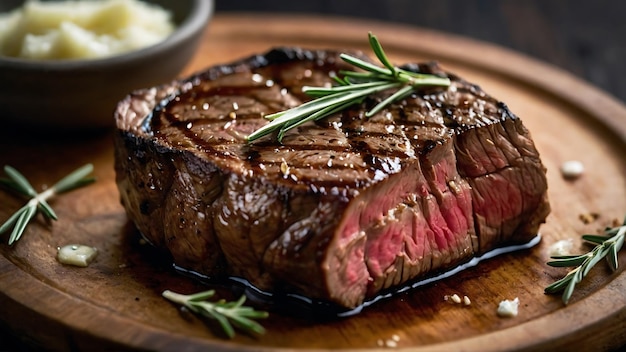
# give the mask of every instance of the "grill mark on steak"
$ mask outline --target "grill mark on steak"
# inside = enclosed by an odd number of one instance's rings
[[[317,86],[330,83],[329,74],[346,67],[335,52],[283,48],[227,65],[213,67],[197,75],[156,88],[134,92],[117,106],[116,177],[123,206],[144,236],[154,244],[169,250],[176,264],[212,277],[239,275],[262,290],[294,292],[351,308],[386,289],[433,272],[444,270],[496,246],[527,241],[534,236],[549,211],[546,193],[545,170],[527,130],[507,106],[482,91],[480,87],[447,73],[433,63],[405,65],[411,71],[447,75],[453,81],[449,89],[429,88],[418,92],[369,118],[364,113],[387,95],[383,93],[324,120],[302,125],[286,134],[281,145],[266,139],[247,145],[244,137],[268,122],[262,116],[297,105],[310,98],[301,91],[304,85]]]

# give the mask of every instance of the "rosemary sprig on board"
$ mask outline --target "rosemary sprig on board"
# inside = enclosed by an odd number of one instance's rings
[[[417,88],[428,86],[450,86],[449,78],[428,74],[415,73],[395,67],[388,59],[379,41],[373,34],[368,33],[369,43],[377,58],[385,67],[380,67],[347,54],[340,54],[341,59],[364,71],[340,71],[341,78],[337,76],[332,77],[338,85],[331,87],[303,87],[303,91],[315,99],[290,109],[264,116],[271,122],[255,131],[247,137],[247,141],[252,142],[278,130],[277,139],[280,143],[287,131],[309,121],[315,121],[329,116],[361,102],[370,95],[389,90],[395,89],[395,92],[367,112],[366,116],[372,116],[391,103],[405,98],[412,94]]]
[[[13,227],[8,242],[11,245],[20,239],[27,225],[40,210],[45,217],[54,220],[58,220],[57,215],[48,203],[47,200],[54,196],[88,184],[96,179],[87,177],[93,170],[92,164],[87,164],[69,174],[51,187],[38,194],[29,182],[19,171],[8,165],[3,168],[7,178],[0,178],[0,183],[20,194],[30,198],[27,204],[17,211],[0,226],[0,235]]]
[[[266,331],[261,325],[252,319],[261,319],[266,318],[270,315],[264,311],[258,311],[251,307],[243,306],[245,299],[245,295],[243,295],[236,301],[228,302],[223,299],[213,302],[207,300],[215,295],[215,291],[211,290],[205,291],[190,295],[181,294],[166,290],[161,294],[167,299],[183,306],[195,313],[211,319],[215,319],[229,338],[233,338],[235,334],[234,327],[248,333],[262,334]]]
[[[545,288],[545,292],[551,294],[563,291],[562,298],[564,305],[568,303],[577,284],[581,282],[583,279],[596,264],[603,259],[606,258],[609,265],[612,270],[616,270],[618,266],[618,253],[624,245],[626,234],[626,217],[621,226],[610,228],[606,228],[603,235],[595,235],[587,234],[582,236],[583,239],[596,245],[591,251],[585,254],[579,255],[556,256],[550,257],[555,260],[546,263],[554,267],[576,267],[563,278],[557,281]]]

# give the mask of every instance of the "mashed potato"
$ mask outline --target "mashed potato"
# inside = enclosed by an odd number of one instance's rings
[[[6,14],[0,14],[0,55],[33,59],[81,59],[106,57],[152,45],[162,40],[170,34],[174,28],[170,13],[155,5],[145,3],[135,0],[108,0],[45,2],[30,0],[23,7]]]

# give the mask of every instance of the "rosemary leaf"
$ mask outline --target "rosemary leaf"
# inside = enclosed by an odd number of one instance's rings
[[[338,72],[344,77],[331,76],[337,85],[332,87],[303,87],[303,91],[314,99],[293,108],[264,116],[270,122],[253,132],[246,138],[249,143],[276,132],[276,141],[281,142],[286,132],[307,122],[318,120],[340,112],[354,105],[362,103],[367,97],[390,90],[396,90],[366,113],[366,117],[371,117],[392,103],[405,98],[421,87],[428,86],[439,86],[446,87],[450,85],[450,79],[446,77],[440,77],[435,75],[415,73],[395,67],[389,60],[375,35],[368,33],[369,44],[383,67],[379,66],[347,54],[341,54],[340,58],[349,64],[364,71],[343,71]]]
[[[0,227],[0,234],[6,232],[17,220],[21,215],[23,211],[24,213],[25,208],[22,208],[16,212],[7,219]]]
[[[564,277],[548,286],[544,290],[545,293],[552,294],[563,291],[562,300],[564,304],[568,304],[576,285],[582,281],[596,264],[606,257],[609,267],[613,270],[617,270],[618,266],[618,253],[623,247],[626,235],[626,218],[621,226],[605,229],[604,235],[583,235],[581,238],[597,245],[592,250],[585,254],[568,256],[556,256],[550,257],[554,260],[547,262],[548,265],[556,267],[576,267]]]
[[[357,83],[359,84],[350,83],[342,86],[338,86],[329,88],[325,87],[311,87],[307,86],[303,87],[303,91],[309,95],[316,97],[322,97],[330,94],[343,92],[347,92],[352,91],[381,86],[382,84],[386,84],[386,82],[367,82],[365,83]]]
[[[19,171],[8,165],[3,168],[8,178],[1,179],[2,183],[6,186],[25,196],[30,197],[29,201],[21,208],[8,218],[0,227],[0,234],[7,232],[12,226],[13,228],[8,240],[9,246],[18,241],[22,236],[26,227],[35,216],[38,210],[46,217],[53,220],[57,220],[58,218],[52,207],[48,204],[47,200],[57,194],[68,191],[87,184],[93,182],[94,178],[86,178],[87,175],[92,172],[93,168],[92,164],[88,164],[71,173],[60,181],[50,188],[38,194],[30,183]]]
[[[607,260],[611,269],[614,271],[617,270],[618,264],[618,250],[616,246],[611,246],[609,252],[607,256]]]
[[[55,189],[55,193],[62,193],[82,186],[91,183],[96,180],[93,178],[86,178],[93,170],[93,164],[87,164],[77,169],[62,179],[52,186],[53,189]]]
[[[568,283],[566,281],[567,285],[563,292],[563,304],[567,304],[572,295],[576,285],[580,282],[578,274],[578,272],[576,272],[576,274],[572,276]]]
[[[41,199],[38,204],[39,208],[45,216],[53,220],[58,220],[58,218],[56,214],[49,204],[48,204],[46,200],[42,199]]]
[[[224,332],[229,338],[233,338],[235,335],[235,331],[233,327],[230,323],[225,315],[217,310],[214,310],[211,306],[211,308],[207,307],[201,311],[209,315],[214,319],[217,320],[220,326]]]
[[[589,234],[587,235],[583,235],[582,238],[587,241],[597,244],[601,244],[608,239],[609,239],[613,236],[605,236],[593,235]]]
[[[608,247],[600,245],[597,251],[592,251],[589,259],[581,265],[580,281],[582,281],[582,278],[586,276],[591,269],[601,260],[608,254]]]
[[[191,302],[197,302],[206,300],[214,296],[215,294],[215,290],[206,290],[208,291],[204,291],[194,294],[190,295],[189,294],[187,299]]]
[[[409,95],[413,92],[413,86],[405,86],[378,104],[376,106],[366,113],[366,117],[371,117],[380,111],[386,106],[390,104],[394,101],[399,100]]]
[[[569,277],[567,276],[551,284],[545,288],[545,292],[550,294],[557,293],[563,291],[566,286],[568,285],[569,281]]]
[[[0,178],[0,184],[4,185],[7,189],[9,189],[19,194],[24,196],[29,197],[29,193],[21,188],[16,182],[8,178]]]
[[[584,261],[584,258],[589,254],[583,254],[579,255],[555,255],[550,257],[553,259],[560,260],[564,260],[582,258]]]
[[[346,62],[356,67],[375,74],[379,74],[379,76],[373,76],[379,79],[384,77],[387,79],[393,78],[393,71],[379,67],[373,64],[347,54],[340,54],[340,58]],[[370,76],[362,75],[362,78],[372,77],[370,74]]]
[[[230,302],[224,300],[220,300],[213,302],[207,300],[215,295],[215,290],[210,290],[188,295],[181,294],[168,290],[162,293],[163,297],[173,302],[181,305],[187,308],[191,311],[204,317],[216,320],[226,335],[230,338],[235,337],[235,327],[247,333],[263,334],[265,330],[260,324],[252,319],[262,319],[268,317],[268,313],[263,311],[258,311],[251,307],[243,306],[246,298],[242,295],[238,300]]]
[[[388,82],[384,81],[355,90],[343,90],[339,92],[325,95],[284,112],[280,112],[278,118],[274,114],[266,116],[271,122],[256,131],[247,138],[250,139],[257,139],[278,130],[279,132],[277,139],[280,142],[286,131],[305,122],[316,120],[326,117],[333,113],[340,111],[352,105],[360,102],[367,96],[374,93],[397,87],[400,84],[396,82]]]
[[[34,197],[37,193],[25,177],[18,171],[12,167],[7,164],[4,168],[6,175],[13,181],[15,186],[23,193],[29,196]]]
[[[10,236],[8,241],[9,245],[11,245],[20,239],[27,225],[36,213],[37,207],[29,206],[24,208],[16,222],[15,226]]]
[[[555,267],[571,267],[578,266],[584,263],[588,256],[586,253],[585,255],[575,256],[565,256],[561,257],[553,256],[552,259],[555,259],[547,263],[549,265]]]
[[[300,120],[295,120],[287,124],[281,128],[277,137],[277,140],[280,141],[283,139],[284,135],[288,129],[294,128],[298,126],[307,122],[316,120],[343,110],[347,108],[352,103],[348,102],[347,103],[330,106],[317,112],[312,114],[305,118]]]
[[[335,88],[338,88],[344,85],[354,84],[359,83],[363,84],[368,82],[379,83],[378,81],[389,81],[389,76],[375,73],[371,72],[365,72],[349,71],[341,70],[340,74],[344,75],[344,79],[340,82],[340,86],[336,86]],[[345,82],[342,85],[341,82]]]
[[[396,69],[391,62],[390,62],[385,54],[383,49],[380,43],[375,36],[370,33],[368,35],[368,39],[371,47],[377,57],[382,64],[389,69],[389,70],[395,77],[397,74]]]

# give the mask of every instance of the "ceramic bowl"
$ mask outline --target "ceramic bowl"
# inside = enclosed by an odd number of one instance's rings
[[[150,87],[168,82],[177,76],[193,56],[213,12],[213,0],[151,0],[147,2],[155,3],[172,12],[176,28],[170,36],[155,45],[115,56],[99,59],[71,60],[32,60],[0,56],[0,119],[10,125],[24,126],[36,128],[87,129],[99,129],[114,126],[113,112],[117,103],[134,89]],[[7,12],[22,5],[26,1],[2,0],[0,4],[0,12]]]

